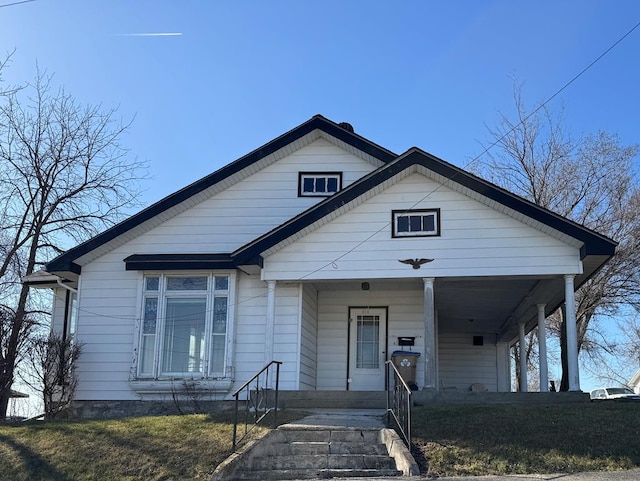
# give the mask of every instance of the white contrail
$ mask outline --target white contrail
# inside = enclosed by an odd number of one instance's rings
[[[182,32],[160,32],[158,33],[130,33],[116,34],[119,36],[128,36],[149,37],[173,36],[182,36]]]

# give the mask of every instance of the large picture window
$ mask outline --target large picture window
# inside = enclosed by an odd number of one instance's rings
[[[205,274],[173,275],[158,274],[145,276],[144,280],[138,368],[139,377],[224,377],[229,316],[229,294],[230,274]]]

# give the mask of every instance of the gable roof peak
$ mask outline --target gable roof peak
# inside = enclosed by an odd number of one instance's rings
[[[389,150],[349,130],[342,125],[334,122],[317,113],[310,119],[212,173],[175,192],[92,238],[71,249],[49,262],[46,266],[47,272],[73,272],[80,275],[81,267],[75,260],[106,245],[117,245],[122,235],[153,219],[171,209],[175,209],[180,204],[238,173],[267,157],[298,141],[314,131],[318,130],[350,147],[367,155],[383,164],[392,162],[398,155]]]

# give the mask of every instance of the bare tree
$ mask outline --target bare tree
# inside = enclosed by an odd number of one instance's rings
[[[600,335],[593,317],[614,316],[622,305],[638,306],[640,301],[640,192],[632,163],[638,152],[638,145],[623,146],[616,135],[603,132],[574,140],[564,129],[563,114],[555,116],[543,105],[528,111],[524,105],[520,86],[514,88],[515,119],[501,113],[497,128],[488,130],[496,148],[490,149],[477,170],[492,181],[533,202],[612,238],[619,242],[616,255],[586,283],[576,293],[578,348],[595,359],[600,351],[613,349],[606,337]],[[550,329],[560,337],[563,332],[561,311],[550,316]],[[560,388],[568,389],[566,359],[563,355],[563,377]]]
[[[53,419],[70,405],[74,398],[77,386],[76,363],[80,355],[82,346],[71,338],[55,332],[51,332],[47,335],[38,336],[30,340],[26,355],[28,367],[28,375],[23,377],[24,381],[33,389],[41,394],[44,406],[45,419]]]
[[[9,394],[26,339],[34,332],[28,288],[21,283],[21,278],[34,272],[44,261],[61,252],[72,242],[79,243],[120,219],[127,209],[138,205],[139,182],[145,175],[146,163],[128,159],[128,151],[120,144],[120,139],[130,126],[116,121],[116,109],[104,109],[99,105],[81,105],[62,89],[53,89],[51,76],[38,70],[33,83],[27,83],[23,89],[9,91],[0,107],[0,290],[0,300],[11,314],[11,321],[0,330],[0,421],[5,416]]]

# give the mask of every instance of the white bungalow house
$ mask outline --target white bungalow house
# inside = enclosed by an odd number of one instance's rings
[[[444,386],[465,390],[477,383],[494,392],[511,391],[509,348],[537,325],[541,334],[541,390],[548,390],[545,345],[545,316],[566,302],[570,390],[579,391],[574,291],[615,253],[614,241],[527,201],[415,147],[398,155],[356,134],[348,124],[338,124],[318,115],[225,167],[171,195],[49,262],[43,271],[26,280],[33,286],[54,289],[53,328],[74,336],[85,345],[79,363],[77,401],[90,403],[165,399],[177,379],[196,379],[199,386],[224,398],[271,360],[281,361],[280,388],[284,390],[384,390],[384,363],[397,348],[418,352],[417,389],[437,390]],[[399,338],[413,338],[413,345],[400,346]]]

